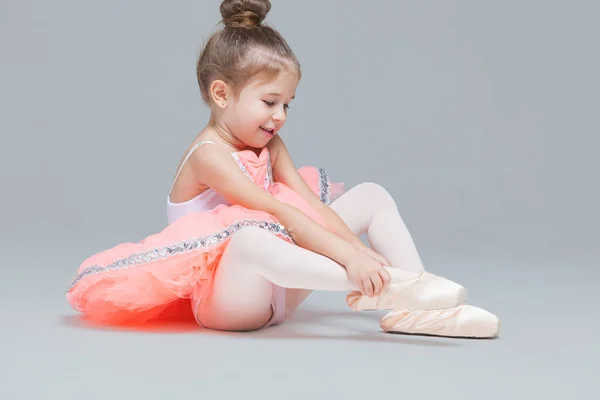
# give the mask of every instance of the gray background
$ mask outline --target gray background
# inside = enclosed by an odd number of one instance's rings
[[[327,168],[335,180],[351,185],[375,180],[393,193],[428,269],[465,284],[473,303],[498,315],[503,321],[501,337],[491,342],[383,334],[377,324],[382,313],[350,313],[340,293],[313,293],[295,318],[280,326],[245,334],[204,331],[193,325],[149,327],[146,333],[90,328],[81,323],[67,304],[63,293],[84,257],[122,242],[139,240],[166,227],[165,200],[179,158],[209,117],[199,95],[194,68],[199,49],[219,20],[218,1],[1,1],[0,6],[0,107],[2,197],[0,304],[2,313],[0,393],[2,398],[233,398],[241,395],[252,398],[370,398],[382,396],[404,398],[550,398],[597,393],[597,356],[599,255],[598,122],[600,7],[595,1],[275,1],[267,20],[282,32],[303,64],[304,75],[283,134],[297,165],[316,165]]]

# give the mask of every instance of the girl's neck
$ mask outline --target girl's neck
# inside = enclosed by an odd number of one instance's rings
[[[197,140],[211,140],[224,146],[232,152],[238,152],[249,148],[246,145],[229,132],[223,127],[211,116],[209,123],[205,127],[197,136]]]

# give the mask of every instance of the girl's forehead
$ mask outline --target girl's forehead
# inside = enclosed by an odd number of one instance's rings
[[[285,96],[293,96],[298,85],[299,81],[296,75],[292,74],[286,74],[282,73],[273,80],[266,82],[261,82],[251,85],[252,90],[264,94],[277,94]]]

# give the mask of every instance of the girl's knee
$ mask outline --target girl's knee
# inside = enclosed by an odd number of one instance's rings
[[[364,182],[355,186],[355,189],[361,193],[365,197],[365,202],[372,203],[376,203],[389,204],[390,202],[395,203],[390,193],[381,185],[377,183],[371,182]]]

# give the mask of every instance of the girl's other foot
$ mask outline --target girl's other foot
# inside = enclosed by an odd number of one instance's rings
[[[451,337],[478,338],[493,338],[498,335],[500,326],[499,318],[485,310],[469,305],[463,305],[456,307],[437,310],[393,310],[381,319],[380,325],[384,332],[393,333],[418,334]]]

